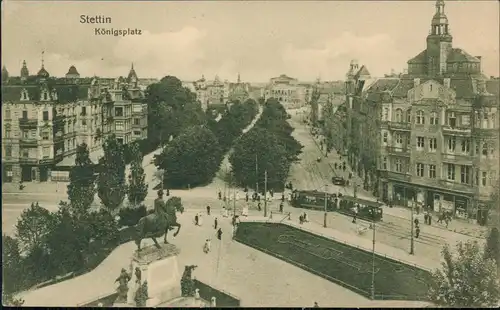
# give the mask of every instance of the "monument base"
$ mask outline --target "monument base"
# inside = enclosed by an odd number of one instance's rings
[[[132,275],[129,285],[128,304],[135,305],[134,297],[140,285],[147,281],[148,287],[148,299],[146,305],[150,308],[166,302],[172,300],[181,296],[181,288],[180,284],[181,276],[179,272],[177,261],[177,256],[180,251],[175,245],[169,244],[163,244],[160,249],[153,245],[143,248],[140,252],[136,252],[133,256],[131,266]],[[141,270],[141,278],[139,282],[135,271],[137,267]]]

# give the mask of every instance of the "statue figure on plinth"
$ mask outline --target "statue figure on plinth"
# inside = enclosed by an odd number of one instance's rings
[[[174,237],[177,236],[182,225],[177,222],[176,212],[183,210],[181,198],[177,197],[171,197],[166,203],[163,199],[163,190],[158,190],[158,197],[154,202],[154,213],[148,215],[141,218],[135,226],[136,232],[136,236],[135,241],[137,245],[137,250],[141,251],[141,240],[147,238],[152,238],[156,247],[161,248],[156,239],[158,237],[164,236],[164,243],[168,245],[167,238],[167,233],[175,227],[177,227],[177,231],[174,233]]]
[[[141,282],[142,273],[139,267],[137,267],[135,268],[136,284],[137,282],[140,286]]]
[[[195,293],[194,281],[192,276],[192,272],[198,267],[195,265],[186,265],[181,280],[181,293],[182,297],[193,297]]]
[[[148,299],[149,297],[148,288],[148,284],[147,280],[141,285],[140,285],[136,292],[134,300],[135,300],[136,306],[141,307],[145,307]]]
[[[124,268],[122,268],[120,275],[115,281],[115,283],[119,281],[119,285],[117,289],[118,296],[115,302],[116,303],[127,303],[128,284],[131,278],[130,276]]]

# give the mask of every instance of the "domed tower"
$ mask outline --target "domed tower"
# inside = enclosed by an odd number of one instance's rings
[[[80,75],[77,70],[75,66],[73,64],[69,69],[65,77],[69,79],[76,79],[80,78]]]
[[[5,64],[2,68],[1,77],[1,81],[4,82],[8,81],[9,78],[9,74],[6,67],[5,68]]]
[[[23,60],[23,65],[21,69],[20,74],[21,80],[25,80],[27,79],[29,75],[29,71],[27,67],[26,62],[27,61]]]
[[[427,63],[428,75],[433,76],[442,74],[446,72],[446,66],[447,56],[452,48],[452,37],[449,31],[449,25],[447,17],[444,10],[445,6],[444,0],[437,0],[435,5],[436,7],[436,11],[432,19],[430,33],[427,37]]]
[[[44,67],[44,52],[42,52],[41,67],[37,74],[37,77],[42,80],[46,79],[50,76],[48,72]]]

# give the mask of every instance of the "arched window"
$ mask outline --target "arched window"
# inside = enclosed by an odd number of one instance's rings
[[[396,108],[395,115],[395,121],[400,123],[401,121],[402,123],[402,116],[403,114],[402,109],[398,108],[397,110]]]
[[[425,124],[425,121],[424,112],[420,110],[421,111],[417,111],[416,116],[416,123],[419,124]]]

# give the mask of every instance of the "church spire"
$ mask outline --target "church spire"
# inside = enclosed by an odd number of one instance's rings
[[[42,49],[41,60],[41,68],[44,69],[44,52]]]
[[[241,82],[240,73],[238,73],[237,82],[239,85]]]
[[[449,25],[447,17],[444,9],[445,5],[444,0],[436,0],[436,5],[435,3],[436,10],[431,23],[431,35],[449,36]]]

